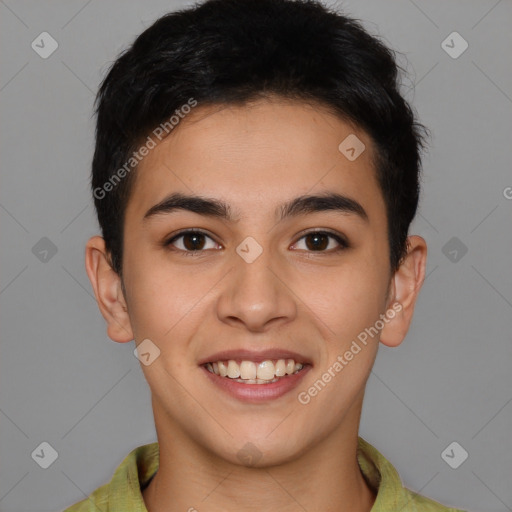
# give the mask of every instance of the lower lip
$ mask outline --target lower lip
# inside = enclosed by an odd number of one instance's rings
[[[201,367],[207,375],[211,382],[232,396],[240,400],[247,402],[258,403],[279,398],[289,392],[296,387],[311,368],[311,365],[305,365],[298,373],[281,377],[278,381],[266,384],[246,384],[239,382],[227,377],[222,377],[211,372],[203,366]]]

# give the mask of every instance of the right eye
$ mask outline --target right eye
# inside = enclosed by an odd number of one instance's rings
[[[184,230],[173,236],[164,243],[164,246],[173,246],[172,250],[184,252],[186,256],[198,254],[209,247],[204,248],[205,242],[205,238],[211,240],[215,246],[215,241],[210,236],[203,232],[198,230]],[[180,248],[175,245],[178,240],[180,240],[179,244],[177,244],[182,246]]]

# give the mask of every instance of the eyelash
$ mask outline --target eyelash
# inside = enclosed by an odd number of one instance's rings
[[[188,257],[200,256],[200,253],[205,252],[205,249],[201,249],[193,251],[189,250],[184,250],[175,248],[171,248],[173,242],[187,234],[198,234],[203,235],[213,240],[212,237],[202,230],[192,230],[188,229],[179,232],[163,242],[163,246],[168,248],[173,251],[181,252],[183,256]],[[337,241],[340,245],[339,247],[326,251],[327,250],[319,251],[306,251],[314,253],[336,254],[350,247],[350,246],[346,239],[340,235],[327,230],[314,230],[304,233],[297,241],[294,245],[299,241],[309,235],[319,234],[323,234]]]

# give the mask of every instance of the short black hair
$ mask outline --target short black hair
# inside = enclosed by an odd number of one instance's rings
[[[420,190],[421,153],[428,130],[418,122],[412,108],[400,93],[399,71],[404,71],[396,62],[394,51],[364,29],[360,21],[341,14],[314,0],[209,0],[190,7],[163,15],[141,34],[113,63],[101,84],[96,99],[96,143],[92,166],[91,184],[99,222],[112,268],[122,277],[123,233],[126,206],[134,183],[136,172],[127,167],[127,162],[136,169],[133,153],[159,125],[166,123],[193,99],[200,105],[244,105],[251,101],[272,96],[318,104],[367,132],[376,148],[375,165],[376,175],[386,206],[391,273],[396,271],[407,251],[408,229],[416,213]]]

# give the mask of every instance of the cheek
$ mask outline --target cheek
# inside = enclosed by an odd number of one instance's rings
[[[129,304],[130,320],[136,334],[136,340],[147,338],[158,340],[176,322],[180,315],[180,306],[183,302],[179,294],[181,288],[172,275],[163,276],[162,265],[151,258],[133,250],[127,250],[124,265],[125,283],[129,298]]]
[[[200,321],[208,293],[219,278],[216,273],[205,271],[200,273],[191,265],[187,270],[171,264],[159,255],[151,254],[145,255],[140,253],[135,257],[129,257],[126,261],[126,286],[130,296],[130,320],[138,341],[147,338],[152,339],[166,351],[175,351],[179,349],[178,339],[190,339]]]
[[[322,411],[326,430],[337,427],[343,415],[360,396],[370,373],[377,353],[379,336],[370,328],[375,325],[382,311],[386,288],[385,274],[371,265],[351,266],[345,268],[340,267],[330,275],[325,275],[318,279],[313,286],[303,288],[304,294],[309,289],[306,302],[317,319],[316,324],[321,330],[322,342],[324,350],[313,381],[309,383],[309,387],[301,390],[311,402],[311,410]]]
[[[341,265],[328,271],[319,272],[314,276],[303,278],[297,295],[304,298],[304,302],[314,313],[324,326],[326,338],[338,342],[344,343],[348,342],[360,332],[374,323],[380,314],[385,301],[385,295],[387,287],[386,273],[374,263],[358,256],[358,263]]]

